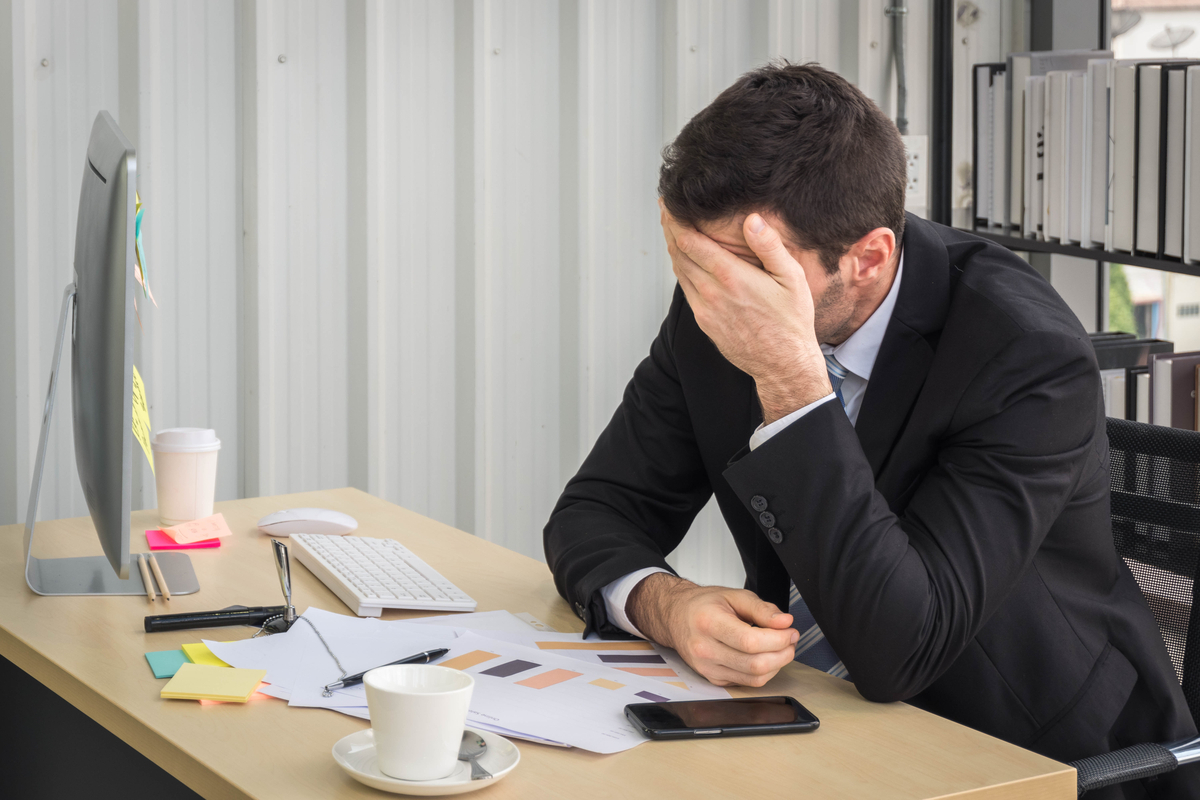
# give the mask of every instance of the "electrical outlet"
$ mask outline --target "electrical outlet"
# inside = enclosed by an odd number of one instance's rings
[[[924,216],[928,206],[928,135],[909,135],[901,137],[906,150],[907,181],[906,186],[905,209]]]

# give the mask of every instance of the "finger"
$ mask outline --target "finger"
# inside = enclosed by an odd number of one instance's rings
[[[744,653],[758,653],[778,651],[794,644],[799,638],[798,632],[790,628],[782,630],[753,627],[732,613],[716,615],[712,620],[708,634],[718,641]]]
[[[793,621],[791,614],[782,612],[775,604],[763,600],[752,592],[746,591],[734,591],[727,594],[726,599],[740,618],[757,626],[765,628],[782,629],[790,627]]]
[[[684,272],[673,264],[673,271],[690,307],[694,310],[698,304],[703,302],[691,278]]]
[[[762,686],[772,678],[784,667],[793,660],[794,656],[790,648],[786,651],[776,653],[754,656],[761,661],[753,665],[747,661],[742,661],[732,665],[716,661],[705,661],[691,665],[713,683],[719,685],[727,685],[732,684],[748,686]],[[770,662],[761,660],[770,655]],[[749,658],[743,655],[742,659]]]
[[[714,641],[716,652],[713,661],[747,678],[773,675],[789,663],[795,658],[794,646],[789,645],[782,649],[768,652],[751,654],[742,652]]]
[[[759,213],[749,214],[743,224],[743,234],[749,247],[755,252],[767,272],[780,277],[794,274],[799,265],[786,249],[779,234]]]
[[[672,265],[672,269],[677,278],[683,284],[685,280],[695,296],[689,295],[689,300],[703,301],[700,291],[701,287],[707,290],[715,288],[715,281],[712,275],[703,270],[686,256],[674,248],[670,249]]]
[[[723,272],[739,267],[748,267],[748,264],[722,247],[713,240],[699,231],[678,229],[675,238],[675,246],[693,262],[710,274],[720,277]]]

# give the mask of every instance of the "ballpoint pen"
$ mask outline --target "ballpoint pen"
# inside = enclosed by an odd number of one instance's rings
[[[381,666],[387,666],[418,663],[427,663],[444,655],[448,652],[448,648],[439,648],[426,651],[391,662]],[[365,674],[371,670],[366,671],[346,677],[325,686],[322,695],[328,697],[335,690],[355,685],[361,683]]]

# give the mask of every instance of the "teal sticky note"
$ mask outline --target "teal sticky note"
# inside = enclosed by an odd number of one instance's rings
[[[146,653],[145,656],[156,678],[172,678],[182,664],[190,663],[185,653],[181,650],[172,650]]]

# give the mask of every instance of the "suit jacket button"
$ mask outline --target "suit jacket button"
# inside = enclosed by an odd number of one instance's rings
[[[772,513],[765,511],[759,515],[759,520],[763,527],[772,528],[775,524],[775,518]]]
[[[766,510],[768,506],[767,500],[762,495],[755,495],[751,500],[751,506],[754,511],[761,512]]]
[[[582,619],[584,616],[584,607],[578,601],[575,605],[575,610],[578,616]]]
[[[767,535],[770,541],[775,544],[781,544],[784,538],[781,530],[777,528],[773,527],[767,531]]]

